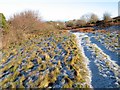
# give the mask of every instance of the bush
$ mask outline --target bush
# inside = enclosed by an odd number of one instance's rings
[[[7,28],[7,25],[5,16],[2,14],[4,13],[0,13],[0,27],[5,28],[3,29]]]
[[[74,25],[75,24],[71,21],[67,21],[66,23],[66,27],[73,27]]]
[[[86,25],[86,21],[84,20],[77,20],[76,23],[76,27],[82,27]]]
[[[47,24],[54,26],[54,28],[58,29],[59,30],[67,29],[66,28],[65,23],[64,22],[56,21],[48,21]]]
[[[11,19],[10,17],[9,21],[10,25],[16,30],[17,28],[17,30],[26,31],[28,31],[26,32],[36,30],[40,29],[40,28],[42,25],[40,18],[41,19],[40,17],[39,19],[38,12],[32,11],[25,11],[23,12],[15,14]]]
[[[109,13],[105,12],[103,15],[103,20],[106,22],[110,21],[111,19],[112,21],[111,15]]]
[[[98,20],[98,16],[94,14],[92,14],[91,13],[89,22],[92,23],[96,23]]]
[[[25,12],[18,13],[16,14],[8,20],[9,29],[7,33],[5,32],[3,32],[3,37],[2,41],[4,49],[5,48],[10,48],[8,47],[12,45],[10,44],[19,44],[28,39],[27,36],[27,34],[37,34],[37,35],[42,32],[43,33],[46,31],[44,30],[48,30],[47,33],[49,33],[48,31],[52,30],[51,31],[55,30],[54,26],[46,23],[41,20],[41,17],[38,16],[38,12],[32,11],[23,11]]]

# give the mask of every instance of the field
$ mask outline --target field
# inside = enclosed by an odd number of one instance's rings
[[[0,34],[0,89],[7,88],[7,89],[14,88],[90,88],[120,88],[120,49],[119,42],[120,36],[119,32],[120,28],[120,17],[111,18],[109,15],[104,17],[102,21],[98,20],[97,15],[93,14],[89,15],[89,21],[81,20],[83,19],[70,20],[66,22],[56,21],[43,21],[36,12],[32,11],[26,11],[14,15],[7,21],[2,13],[0,13],[2,22],[1,21]]]
[[[66,88],[70,88],[74,87],[79,88],[86,88],[90,87],[88,75],[88,73],[85,62],[82,55],[81,54],[80,50],[76,44],[75,35],[71,34],[70,33],[61,31],[57,32],[56,31],[54,32],[45,32],[38,35],[28,35],[29,40],[27,41],[18,46],[14,46],[14,45],[8,49],[4,50],[2,50],[2,59],[0,63],[0,87],[5,88],[20,88],[18,87],[25,88],[32,87],[47,88],[45,87],[54,88],[59,88],[61,87]]]
[[[113,88],[120,87],[120,68],[119,51],[119,47],[120,49],[118,42],[119,44],[118,40],[119,36],[117,31],[112,32],[100,33],[96,31],[95,33],[86,33],[76,32],[74,33],[76,36],[78,40],[78,45],[79,43],[81,48],[82,46],[85,56],[88,58],[89,62],[89,66],[91,73],[92,76],[91,81],[92,81],[91,83],[94,88]]]

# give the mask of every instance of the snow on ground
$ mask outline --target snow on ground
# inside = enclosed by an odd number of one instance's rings
[[[81,33],[77,32],[73,34],[76,35],[76,38],[78,42],[79,47],[82,51],[82,53],[84,56],[86,60],[88,67],[90,71],[89,72],[91,76],[90,78],[92,86],[95,88],[113,88],[120,87],[120,66],[113,60],[112,60],[110,55],[105,53],[106,52],[102,52],[105,50],[102,50],[103,48],[97,44],[92,41],[91,41],[93,37],[94,36],[87,34],[89,33]],[[108,51],[107,53],[109,53]]]
[[[89,76],[88,74],[88,79],[86,80],[90,80],[88,82],[89,85],[91,85],[90,87],[92,88],[91,81],[91,70],[90,72],[89,68],[88,64],[89,66],[89,59],[85,56],[83,48],[81,45],[82,41],[81,43],[82,39],[83,38],[78,36],[80,36],[80,34],[78,33],[74,33],[75,36],[76,34],[76,38],[78,45],[78,46],[82,52],[82,57],[83,55],[86,65],[87,69],[88,68]],[[87,37],[85,36],[88,36],[83,33],[82,34],[81,32],[81,36]]]

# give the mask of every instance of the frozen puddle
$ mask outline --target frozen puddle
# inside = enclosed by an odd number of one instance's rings
[[[88,59],[89,61],[88,66],[90,70],[91,74],[91,83],[94,89],[95,88],[113,88],[120,87],[120,67],[116,62],[112,60],[110,55],[104,52],[103,51],[99,46],[100,45],[98,45],[91,41],[91,38],[94,38],[86,33],[82,33],[76,32],[77,33],[72,33],[75,34],[78,42],[78,44],[80,48],[80,49],[84,49],[82,51],[84,54],[87,60]]]

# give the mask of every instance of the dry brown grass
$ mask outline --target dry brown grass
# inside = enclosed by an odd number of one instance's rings
[[[23,41],[28,39],[27,36],[29,34],[38,34],[42,32],[42,34],[45,30],[52,31],[50,30],[55,30],[55,27],[52,25],[46,23],[41,20],[41,17],[39,17],[38,12],[32,11],[25,11],[23,12],[12,15],[14,16],[10,18],[7,23],[8,23],[9,27],[7,30],[3,30],[2,34],[3,32],[2,44],[3,48],[10,48],[8,47],[12,45],[11,44],[13,45],[22,43]]]

